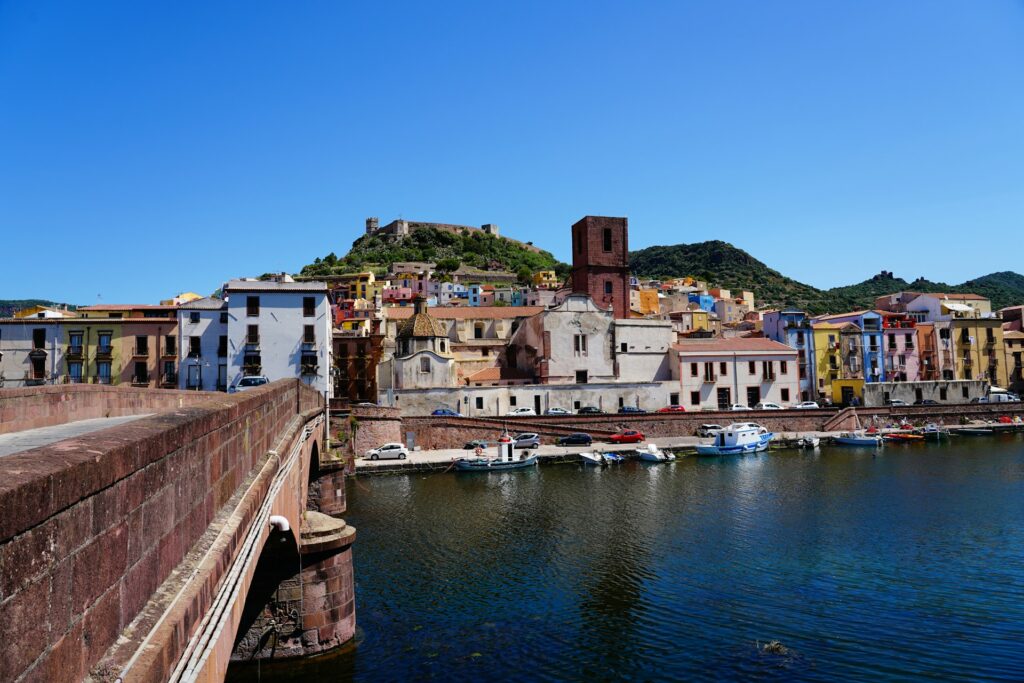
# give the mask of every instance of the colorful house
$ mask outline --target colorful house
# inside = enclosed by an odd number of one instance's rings
[[[860,348],[862,355],[862,365],[863,379],[867,382],[873,382],[886,381],[883,339],[882,314],[876,311],[859,311],[847,313],[816,317],[814,322],[852,323],[860,329],[861,333]]]
[[[815,383],[815,356],[814,337],[810,322],[805,311],[790,308],[780,311],[768,311],[763,314],[763,334],[767,337],[797,350],[801,400],[812,400],[817,394]]]

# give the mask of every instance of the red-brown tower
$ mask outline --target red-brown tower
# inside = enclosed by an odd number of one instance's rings
[[[628,318],[629,314],[628,220],[624,218],[595,216],[586,216],[572,226],[572,245],[573,253],[572,292],[589,294],[598,305],[613,310],[615,318]]]

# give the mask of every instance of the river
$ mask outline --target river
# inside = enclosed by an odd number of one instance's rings
[[[404,680],[585,681],[618,680],[1024,680],[1024,438],[1011,436],[956,438],[952,443],[885,447],[882,451],[830,448],[727,458],[685,458],[672,465],[625,464],[601,470],[563,464],[510,473],[367,477],[349,482],[347,521],[359,529],[355,549],[358,635],[355,647],[323,660],[261,672],[263,680],[400,681]],[[765,651],[768,641],[778,641],[785,650]]]

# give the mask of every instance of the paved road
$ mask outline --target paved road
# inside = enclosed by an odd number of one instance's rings
[[[5,434],[0,434],[0,457],[10,455],[31,449],[49,445],[63,440],[80,436],[116,426],[148,416],[146,415],[89,419],[48,427],[40,428]]]

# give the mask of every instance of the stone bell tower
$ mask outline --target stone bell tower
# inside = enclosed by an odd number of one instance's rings
[[[615,318],[629,318],[629,312],[628,219],[623,217],[586,216],[572,226],[572,249],[573,253],[572,288],[574,293],[589,294],[596,304],[612,310]]]

